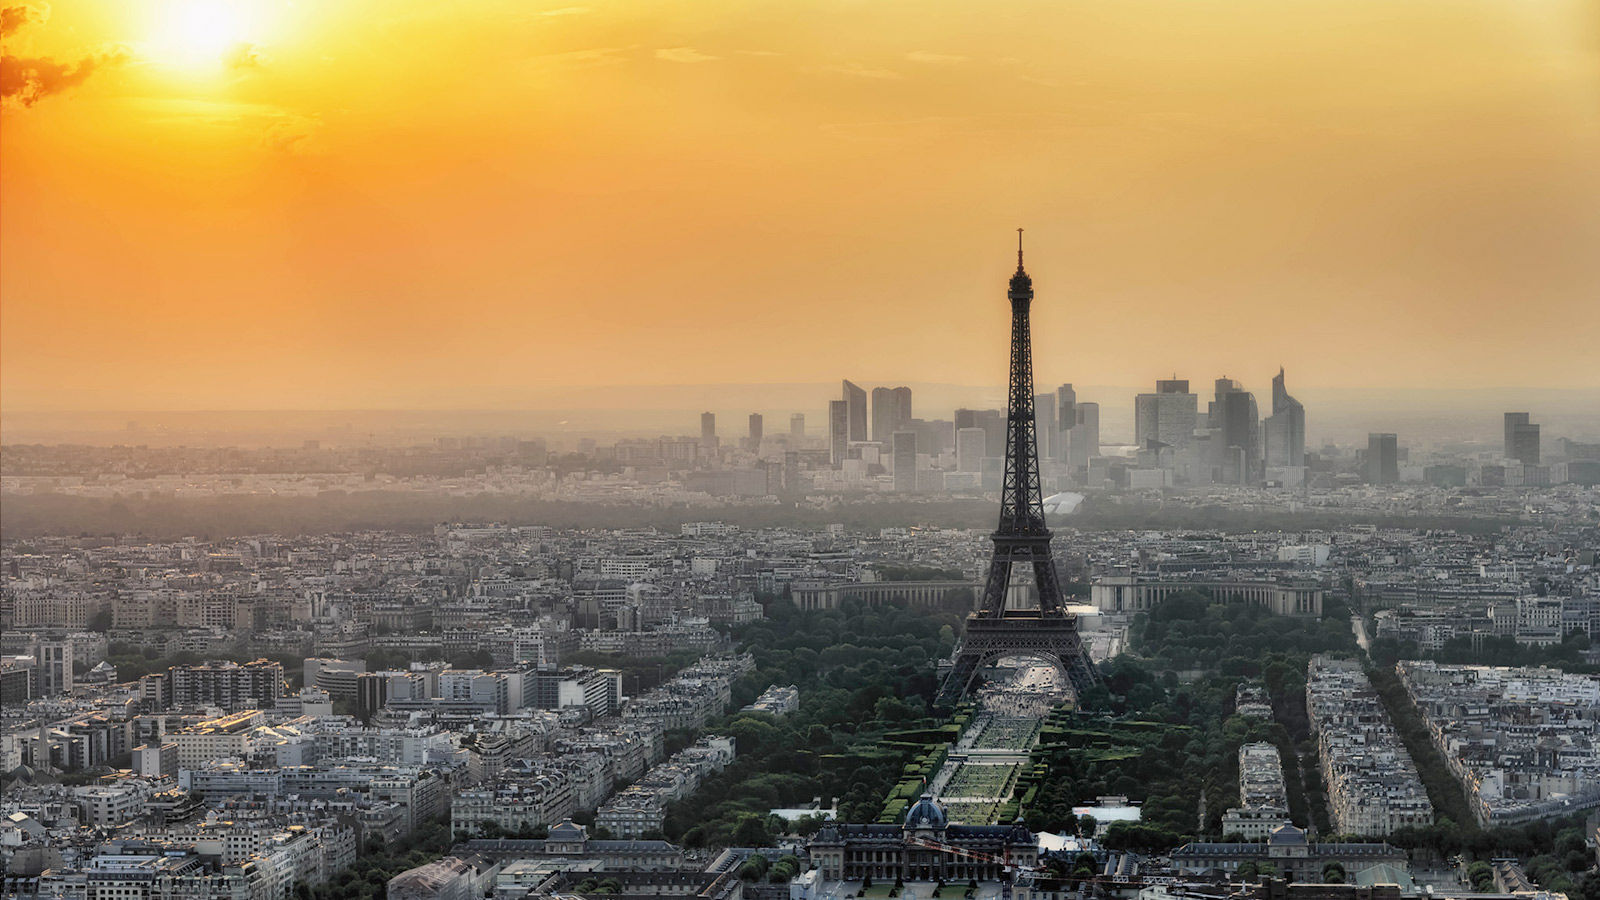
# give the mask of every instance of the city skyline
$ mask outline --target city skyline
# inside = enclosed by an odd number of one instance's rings
[[[572,390],[568,403],[499,408],[284,409],[43,411],[0,409],[0,429],[6,443],[159,443],[186,439],[204,444],[296,444],[305,438],[350,435],[387,440],[402,436],[476,433],[633,435],[697,432],[702,410],[739,421],[754,411],[779,422],[801,415],[808,434],[821,435],[828,428],[826,395],[838,388],[830,384],[593,386]],[[1585,440],[1600,439],[1600,392],[1497,390],[1370,391],[1342,389],[1297,389],[1295,393],[1316,411],[1306,433],[1307,448],[1330,442],[1364,445],[1370,430],[1403,430],[1425,440],[1462,440],[1499,445],[1504,409],[1529,409],[1555,433]],[[1079,385],[1085,396],[1102,402],[1105,434],[1112,443],[1137,444],[1137,405],[1149,389],[1148,385]],[[928,419],[947,418],[960,408],[991,409],[1003,402],[1003,387],[912,383],[919,412]]]
[[[1042,382],[1143,384],[1158,370],[1232,374],[1290,363],[1300,392],[1336,385],[1600,387],[1585,340],[1600,324],[1593,288],[1600,280],[1600,158],[1593,4],[1407,6],[1364,0],[1273,6],[1239,0],[1168,9],[1143,1],[1095,11],[1047,5],[926,3],[914,18],[880,5],[745,8],[710,2],[617,7],[350,3],[336,10],[259,1],[236,21],[181,18],[193,4],[84,1],[18,16],[5,46],[21,81],[7,83],[0,163],[5,186],[0,403],[11,409],[417,408],[520,407],[532,386],[760,381],[827,381],[848,364],[872,383],[987,382],[1004,364],[1004,331],[993,316],[1011,228],[1028,226],[1041,289],[1059,298],[1034,321]],[[39,80],[45,62],[78,74],[60,83]]]

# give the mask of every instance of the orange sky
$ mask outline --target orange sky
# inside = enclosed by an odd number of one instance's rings
[[[1229,373],[1261,393],[1281,361],[1297,386],[1600,386],[1600,0],[553,0],[344,0],[67,0],[24,8],[8,0],[0,142],[0,403],[11,409],[515,407],[529,385],[812,381],[998,383],[1005,377],[1005,289],[1016,225],[1028,227],[1039,383],[1142,384],[1175,372],[1200,384]]]

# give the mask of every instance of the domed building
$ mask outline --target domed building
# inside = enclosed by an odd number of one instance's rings
[[[934,801],[931,794],[924,793],[918,801],[908,810],[904,824],[906,829],[912,831],[942,831],[949,825],[944,808]]]
[[[821,871],[822,880],[854,880],[957,881],[1002,879],[1008,866],[1034,866],[1038,859],[1038,840],[1020,821],[1010,825],[950,825],[945,809],[929,794],[925,794],[907,812],[903,824],[825,824],[807,845],[814,865]]]

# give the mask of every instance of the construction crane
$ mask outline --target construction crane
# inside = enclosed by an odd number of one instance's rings
[[[919,836],[908,836],[905,843],[924,849],[933,850],[962,858],[975,860],[1001,866],[1004,872],[1011,874],[1014,869],[1026,871],[1038,871],[1038,866],[1023,866],[1013,863],[1009,856],[1009,852],[1003,856],[973,850]]]

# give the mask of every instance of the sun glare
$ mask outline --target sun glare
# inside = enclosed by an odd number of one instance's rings
[[[225,57],[241,45],[257,39],[253,32],[255,11],[251,4],[237,0],[172,0],[156,24],[152,42],[158,52],[158,60],[190,67],[220,65]]]

